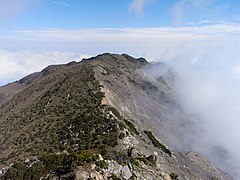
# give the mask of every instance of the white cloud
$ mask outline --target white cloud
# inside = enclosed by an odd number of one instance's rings
[[[26,10],[28,8],[34,4],[42,0],[1,0],[0,3],[0,19],[4,20],[6,21],[11,19],[15,17]]]
[[[234,42],[236,43],[240,41],[240,24],[221,23],[223,24],[215,24],[192,26],[172,27],[150,28],[122,28],[78,29],[74,30],[56,29],[51,28],[38,30],[27,30],[15,32],[8,36],[1,37],[0,49],[8,48],[9,49],[18,49],[22,50],[26,49],[39,50],[66,51],[83,52],[89,54],[98,54],[104,52],[127,53],[139,56],[143,56],[150,59],[158,59],[162,58],[167,59],[171,59],[175,54],[180,53],[177,51],[185,52],[188,50],[197,49],[201,49],[201,51],[206,51],[207,47],[212,50],[214,46],[220,46],[223,42],[228,43]],[[199,61],[198,57],[192,57],[192,59],[197,58]]]
[[[66,63],[74,60],[79,61],[83,58],[89,57],[88,55],[84,54],[79,54],[67,52],[32,52],[28,51],[14,52],[4,50],[0,50],[0,60],[1,64],[0,69],[0,85],[2,85],[9,82],[14,81],[31,73],[35,72],[40,71],[47,66],[51,64],[57,64]]]
[[[226,171],[235,175],[236,180],[240,178],[239,168],[240,170],[240,157],[238,149],[240,148],[239,140],[240,136],[239,130],[240,124],[239,118],[240,114],[240,97],[239,93],[240,85],[240,69],[239,65],[240,53],[240,41],[238,35],[231,33],[233,32],[237,32],[234,27],[233,29],[226,28],[226,32],[229,31],[231,36],[226,36],[213,40],[208,39],[183,43],[181,48],[175,48],[174,53],[169,56],[167,63],[174,67],[177,72],[180,79],[175,87],[182,106],[186,112],[197,117],[198,118],[193,121],[197,128],[201,130],[201,135],[190,134],[190,136],[196,138],[196,143],[192,143],[192,147],[197,151],[201,152],[204,154],[221,168]],[[226,150],[225,156],[229,158],[220,157],[222,155],[218,152],[220,147]],[[224,31],[218,29],[212,28],[211,33],[215,32],[217,34]],[[237,38],[231,38],[232,35]],[[166,61],[166,58],[161,59]]]
[[[240,53],[236,53],[237,48],[230,46],[228,48],[224,47],[215,49],[209,49],[208,54],[203,54],[199,51],[196,51],[197,55],[201,57],[202,61],[198,61],[193,64],[187,61],[193,56],[189,53],[187,56],[183,57],[181,52],[172,63],[178,72],[180,79],[175,88],[182,106],[187,113],[193,114],[198,118],[193,121],[197,128],[202,131],[201,135],[196,136],[192,133],[190,136],[196,138],[196,143],[191,145],[195,150],[204,154],[221,168],[229,173],[239,179],[240,175],[239,171],[240,165],[239,144],[240,132],[239,134],[240,98],[239,92],[240,84],[240,78],[236,78],[231,74],[234,73],[239,76],[239,68],[233,68],[238,64],[238,60],[240,57]],[[219,152],[221,148],[225,150],[224,156],[223,158]],[[227,49],[232,47],[232,50]]]
[[[147,5],[148,5],[152,4],[154,0],[134,0],[130,3],[129,7],[129,11],[135,13],[137,15],[142,15],[144,11],[144,7]]]
[[[135,40],[142,38],[146,40],[151,39],[173,39],[177,38],[176,40],[182,39],[186,40],[187,39],[195,40],[196,39],[209,39],[218,38],[221,36],[226,36],[240,34],[240,24],[228,23],[217,23],[219,24],[212,23],[205,25],[200,25],[204,22],[200,22],[197,26],[190,26],[172,27],[150,28],[109,28],[87,29],[71,30],[48,28],[49,29],[33,30],[25,30],[16,32],[18,36],[14,35],[20,40],[26,38],[34,40],[41,40],[46,42],[51,40],[55,40],[59,42],[73,41],[76,42],[93,42],[104,41],[109,42],[116,41],[123,42]]]

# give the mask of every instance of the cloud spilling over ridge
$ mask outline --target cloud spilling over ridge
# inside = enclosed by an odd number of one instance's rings
[[[142,15],[144,11],[144,7],[147,5],[149,5],[153,3],[155,1],[153,0],[134,0],[130,3],[129,7],[129,11],[135,13],[137,15]]]
[[[1,63],[0,70],[0,85],[14,81],[29,74],[37,71],[41,71],[42,69],[51,64],[57,64],[66,63],[70,61],[76,60],[77,61],[81,60],[82,58],[89,57],[88,55],[82,54],[78,54],[66,52],[28,52],[30,51],[13,52],[4,50],[0,50],[0,59]]]
[[[240,96],[239,92],[240,86],[240,76],[239,72],[240,66],[240,43],[236,40],[232,42],[226,42],[226,40],[222,40],[215,44],[198,47],[191,44],[185,49],[183,49],[177,53],[168,60],[168,64],[170,64],[174,67],[178,74],[178,78],[175,88],[181,104],[185,111],[192,117],[192,120],[196,126],[196,129],[200,129],[201,134],[197,136],[193,134],[189,135],[194,137],[196,141],[192,146],[194,150],[203,153],[219,167],[233,175],[238,179],[240,178],[240,157],[239,152],[240,146],[239,142],[240,136]]]
[[[13,18],[21,13],[34,4],[41,1],[42,0],[1,0],[0,3],[0,19],[3,20],[7,21]]]
[[[189,126],[175,127],[175,131],[183,135],[187,148],[182,150],[187,152],[188,150],[202,153],[206,156],[218,167],[232,175],[234,175],[235,179],[240,179],[240,157],[239,152],[240,146],[239,142],[240,136],[240,96],[239,92],[240,86],[240,47],[239,30],[236,26],[232,27],[219,25],[215,26],[200,28],[193,27],[190,34],[182,28],[182,42],[178,41],[179,44],[174,43],[165,45],[165,50],[162,52],[162,45],[157,46],[159,49],[159,56],[158,60],[164,62],[175,69],[177,79],[174,88],[181,106],[186,113]],[[152,77],[156,76],[156,68],[147,71]],[[176,141],[173,147],[182,147],[183,141]],[[174,112],[178,117],[178,108]],[[159,67],[159,72],[162,72]]]

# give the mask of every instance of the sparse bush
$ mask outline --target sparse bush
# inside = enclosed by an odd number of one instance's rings
[[[103,169],[108,169],[109,165],[105,160],[99,160],[101,161],[97,161],[96,164],[98,166]]]
[[[130,162],[134,165],[137,166],[141,165],[139,163],[139,160],[136,158],[130,158]]]
[[[170,175],[171,179],[175,180],[179,180],[179,175],[174,173],[171,173]]]
[[[107,154],[107,151],[108,150],[104,149],[100,151],[102,152],[100,153],[104,158]]]
[[[44,166],[41,162],[39,162],[35,164],[31,167],[29,168],[25,165],[22,163],[17,162],[10,168],[4,176],[3,179],[7,179],[22,180],[39,180],[43,175],[47,173],[47,172]]]
[[[109,107],[109,111],[111,111],[118,119],[122,119],[122,117],[118,111],[113,107]]]
[[[135,128],[134,124],[129,121],[126,119],[124,119],[125,124],[129,127],[130,132],[135,133],[133,134],[139,135],[139,133],[137,129]]]
[[[156,167],[157,166],[156,163],[156,159],[157,161],[156,156],[152,155],[151,155],[147,157],[147,160],[150,162],[152,166]]]
[[[151,141],[154,146],[160,149],[167,154],[171,156],[172,155],[171,151],[167,149],[167,147],[159,142],[152,133],[153,132],[147,131],[145,130],[144,132],[148,137]]]
[[[119,136],[119,139],[123,139],[125,136],[125,135],[122,131]]]

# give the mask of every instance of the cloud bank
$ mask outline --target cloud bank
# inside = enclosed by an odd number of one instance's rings
[[[240,97],[239,93],[240,85],[240,65],[239,61],[240,57],[240,42],[237,35],[233,35],[237,38],[232,39],[231,36],[221,37],[220,39],[211,41],[188,42],[178,49],[168,58],[162,58],[177,71],[178,79],[175,88],[181,105],[188,114],[195,125],[195,128],[199,130],[200,134],[189,134],[196,142],[191,144],[193,150],[203,153],[219,167],[233,175],[238,179],[240,178],[240,159],[239,150],[240,146],[239,142],[240,136],[239,130],[240,126]]]
[[[197,25],[191,25],[179,27],[142,28],[109,28],[87,29],[80,29],[72,30],[48,28],[37,30],[25,30],[13,32],[9,36],[0,37],[1,42],[0,45],[0,49],[23,50],[27,49],[31,50],[72,51],[76,53],[92,54],[95,55],[103,52],[126,53],[138,56],[143,56],[151,60],[171,59],[176,54],[180,52],[186,52],[186,50],[193,51],[197,49],[203,53],[208,49],[212,49],[215,46],[220,46],[225,43],[233,43],[231,42],[239,43],[240,33],[240,25],[238,24],[225,23],[217,24],[209,22],[205,25],[207,21],[205,21]]]
[[[215,49],[206,50],[204,54],[196,52],[183,56],[180,53],[172,63],[172,64],[178,72],[178,80],[175,89],[180,100],[180,103],[186,112],[190,115],[196,117],[192,119],[197,128],[201,131],[200,136],[191,135],[195,138],[195,143],[192,144],[192,148],[204,154],[221,168],[230,173],[236,177],[240,178],[240,159],[239,150],[240,146],[239,141],[240,135],[239,131],[240,125],[240,99],[239,90],[240,86],[239,63],[240,54],[239,51],[239,47],[235,47],[232,45],[227,48],[222,46]]]

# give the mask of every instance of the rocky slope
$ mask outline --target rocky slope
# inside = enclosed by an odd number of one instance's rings
[[[195,152],[182,153],[188,146],[184,132],[176,130],[186,128],[191,129],[186,118],[177,103],[172,87],[174,83],[174,74],[163,64],[152,65],[142,58],[136,59],[125,54],[121,55],[107,53],[89,59],[85,59],[80,62],[72,62],[66,65],[50,66],[40,72],[28,76],[16,82],[0,88],[0,169],[0,175],[1,179],[97,179],[233,179],[215,167],[205,158]]]

